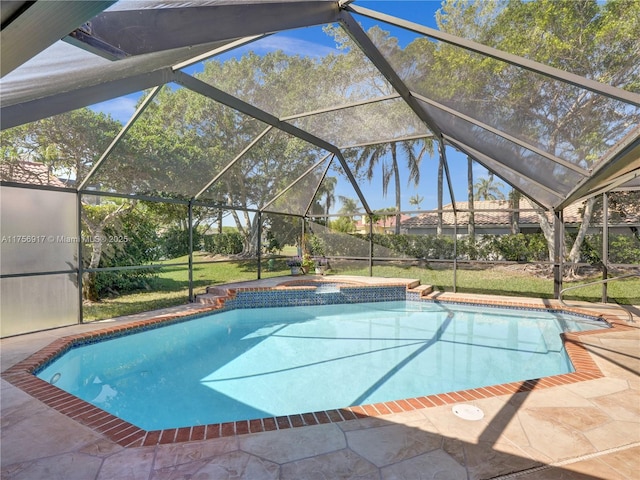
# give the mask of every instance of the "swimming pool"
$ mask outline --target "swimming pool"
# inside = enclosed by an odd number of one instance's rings
[[[420,301],[385,302],[227,310],[203,317],[73,348],[37,372],[37,376],[141,428],[148,430],[200,425],[310,412],[420,396],[555,375],[572,371],[559,334],[564,331],[578,331],[603,328],[604,324],[561,312],[460,305]]]

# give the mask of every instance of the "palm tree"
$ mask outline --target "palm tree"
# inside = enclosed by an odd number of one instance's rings
[[[419,196],[421,195],[417,194],[409,198],[409,204],[416,207],[419,211],[421,203],[424,201],[424,196]]]
[[[352,233],[355,229],[355,223],[353,219],[354,216],[360,213],[359,204],[355,199],[343,196],[338,196],[339,199],[342,205],[338,212],[342,216],[336,220],[331,222],[331,228],[336,231],[346,233]]]
[[[337,177],[325,177],[325,178],[318,188],[314,200],[312,209],[313,213],[322,212],[325,216],[324,220],[317,222],[328,226],[330,212],[335,202],[335,189],[337,181]]]
[[[489,174],[489,178],[481,178],[478,183],[474,185],[475,192],[474,200],[504,200],[504,195],[500,189],[504,185],[500,182],[495,182],[493,174]]]
[[[517,189],[512,189],[510,193],[509,192],[510,207],[512,210],[510,213],[510,217],[511,233],[514,234],[520,233],[519,224],[519,213],[521,193]]]
[[[395,191],[396,222],[395,233],[400,234],[401,190],[398,157],[399,149],[406,158],[409,175],[408,181],[418,185],[420,178],[420,163],[425,153],[433,154],[433,139],[420,139],[418,140],[409,140],[368,146],[364,147],[355,162],[355,171],[359,172],[366,167],[365,175],[369,181],[373,178],[376,166],[381,162],[382,168],[383,195],[386,196],[390,180],[394,177]]]
[[[350,217],[352,221],[355,215],[359,213],[359,205],[358,201],[352,198],[347,197],[343,196],[338,196],[339,199],[342,205],[339,211],[340,214]]]
[[[467,164],[468,170],[467,174],[468,188],[468,234],[471,242],[475,242],[475,227],[474,204],[474,195],[473,172],[473,161],[471,157],[467,157]]]

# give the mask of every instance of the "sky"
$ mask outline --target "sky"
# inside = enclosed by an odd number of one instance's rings
[[[322,56],[334,51],[335,44],[333,40],[323,33],[321,28],[305,28],[276,34],[216,58],[223,60],[234,56],[239,57],[251,50],[259,55],[279,49],[288,54],[307,55],[313,57]],[[424,199],[419,206],[419,210],[428,210],[437,208],[437,172],[438,160],[436,147],[433,158],[424,157],[421,164],[421,181],[417,187],[408,183],[408,173],[403,161],[400,161],[402,211],[416,210],[416,206],[410,204],[409,199],[416,195]],[[437,29],[435,18],[436,11],[441,7],[440,1],[411,0],[404,1],[370,0],[357,0],[357,5],[391,15]],[[450,169],[456,202],[467,201],[467,158],[448,146],[446,153]],[[388,189],[386,198],[382,194],[381,168],[370,183],[365,181],[359,185],[370,206],[373,210],[395,206],[395,191],[392,183]],[[107,113],[124,124],[129,120],[142,93],[137,93],[92,106],[94,110]],[[336,189],[336,199],[340,196],[355,198],[355,193],[350,186],[339,183]],[[403,47],[416,36],[409,32],[404,33],[399,29],[393,29],[392,34],[397,37]],[[474,181],[487,176],[487,171],[481,166],[474,163]],[[377,22],[359,16],[365,30]],[[451,201],[445,181],[444,196],[444,204]],[[202,67],[194,66],[187,73],[195,72]],[[341,205],[337,202],[336,209]]]

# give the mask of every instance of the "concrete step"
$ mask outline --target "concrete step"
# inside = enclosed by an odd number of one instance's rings
[[[433,286],[431,285],[418,285],[418,286],[408,289],[411,291],[420,293],[420,296],[424,296],[429,294],[434,291],[433,290]]]
[[[196,295],[195,299],[195,303],[197,303],[209,305],[213,305],[219,303],[222,298],[225,298],[225,295],[220,295],[212,293],[205,293],[203,294]]]
[[[206,293],[221,296],[225,296],[228,294],[227,289],[213,286],[210,286],[206,288]]]

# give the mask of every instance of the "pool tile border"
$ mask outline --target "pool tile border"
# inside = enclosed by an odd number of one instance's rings
[[[133,322],[126,325],[112,326],[92,332],[67,336],[59,339],[3,372],[2,378],[48,406],[103,435],[123,447],[136,447],[206,440],[216,438],[324,424],[399,413],[499,396],[508,395],[575,383],[604,377],[602,373],[581,340],[582,336],[632,328],[612,317],[599,315],[610,324],[612,328],[561,334],[563,344],[574,367],[574,372],[554,376],[419,397],[345,408],[291,415],[170,429],[146,431],[80,399],[37,377],[33,373],[61,354],[79,343],[90,343],[144,329],[152,328],[225,309],[225,303],[236,298],[239,290],[259,291],[282,290],[280,286],[272,288],[229,289],[227,297],[220,297],[214,304],[197,309]],[[457,296],[454,302],[431,294],[422,300],[450,303],[490,305],[532,309],[540,309],[564,311],[593,317],[593,313],[586,309],[564,307],[556,302],[550,301],[543,306],[520,300],[466,298]],[[306,290],[309,288],[290,285],[294,289]]]

